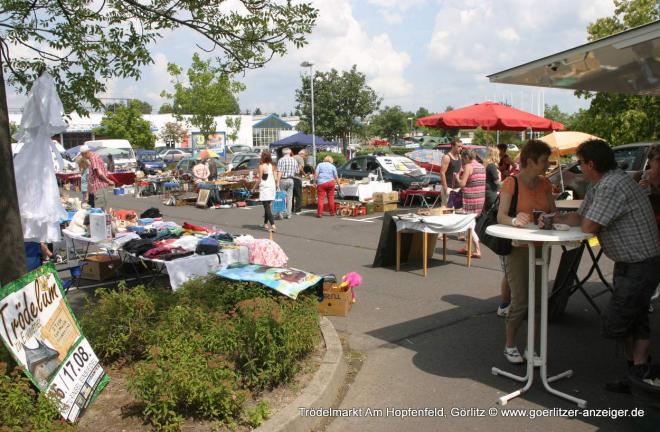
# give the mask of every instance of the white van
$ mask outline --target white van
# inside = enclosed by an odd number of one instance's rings
[[[135,154],[129,141],[122,139],[107,139],[103,140],[98,140],[86,141],[85,144],[98,155],[102,157],[105,161],[108,155],[112,155],[115,169],[134,171],[137,169],[137,162]]]

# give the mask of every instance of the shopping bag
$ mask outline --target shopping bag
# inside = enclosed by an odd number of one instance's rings
[[[486,232],[487,227],[493,225],[497,224],[497,213],[498,213],[500,197],[498,196],[491,208],[482,212],[476,220],[475,232],[479,238],[481,243],[498,255],[502,256],[511,254],[512,248],[511,240],[498,237],[492,236]],[[515,217],[516,213],[518,197],[518,184],[517,177],[513,176],[515,184],[514,195],[513,195],[508,214],[512,217]]]
[[[272,212],[275,214],[282,213],[286,211],[286,192],[282,191],[277,191],[275,195],[275,198],[272,204]]]

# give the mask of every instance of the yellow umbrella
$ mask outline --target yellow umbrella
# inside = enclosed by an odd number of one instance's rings
[[[574,153],[580,144],[588,140],[601,138],[586,133],[574,131],[555,131],[539,139],[545,142],[551,147],[553,154],[560,156]],[[562,175],[561,160],[558,161],[561,188],[562,192],[564,191],[563,174]]]
[[[562,155],[573,154],[579,145],[585,141],[593,139],[602,139],[600,138],[586,133],[574,131],[556,131],[558,132],[553,132],[539,139],[545,142],[552,148],[554,154]]]

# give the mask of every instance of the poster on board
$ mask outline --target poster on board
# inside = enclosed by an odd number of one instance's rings
[[[41,392],[53,396],[59,403],[59,409],[64,419],[74,422],[96,397],[109,381],[108,377],[84,335],[66,299],[59,276],[53,264],[47,264],[0,288],[0,335],[7,348],[32,382]]]

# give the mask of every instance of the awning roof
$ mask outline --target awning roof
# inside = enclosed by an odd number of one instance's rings
[[[491,82],[500,83],[594,91],[613,92],[642,95],[660,95],[660,20],[632,29],[506,70],[488,76]]]

